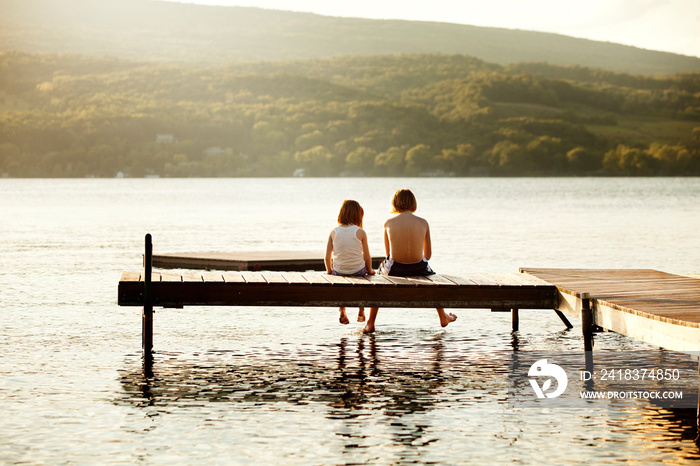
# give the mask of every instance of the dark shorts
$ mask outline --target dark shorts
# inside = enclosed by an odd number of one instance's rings
[[[393,259],[387,258],[379,265],[378,272],[383,275],[404,277],[417,276],[425,276],[435,274],[425,259],[415,263],[402,263],[394,261]]]

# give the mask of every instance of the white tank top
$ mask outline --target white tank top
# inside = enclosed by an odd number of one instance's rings
[[[340,225],[334,229],[333,242],[333,270],[341,274],[345,274],[349,275],[360,271],[365,265],[363,254],[362,243],[357,237],[358,226],[354,225]]]

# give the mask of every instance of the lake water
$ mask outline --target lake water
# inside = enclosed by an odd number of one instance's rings
[[[383,254],[382,228],[394,190],[410,187],[418,198],[418,213],[429,220],[433,239],[433,268],[440,273],[518,272],[518,267],[652,268],[674,273],[700,273],[700,178],[599,179],[342,179],[242,179],[0,180],[0,463],[132,464],[226,464],[569,463],[690,463],[698,460],[694,409],[667,411],[648,403],[595,403],[588,409],[520,409],[507,403],[508,367],[502,362],[516,350],[583,352],[579,322],[568,332],[553,312],[521,311],[520,332],[510,333],[510,315],[482,310],[455,310],[459,321],[441,330],[434,310],[381,310],[375,336],[361,335],[360,324],[338,325],[337,310],[312,308],[211,308],[156,309],[154,378],[142,377],[140,310],[116,305],[117,285],[121,271],[141,269],[144,235],[152,233],[155,252],[266,250],[323,250],[343,199],[352,198],[363,204],[372,254]],[[596,351],[646,351],[651,359],[669,352],[611,333],[596,334]]]

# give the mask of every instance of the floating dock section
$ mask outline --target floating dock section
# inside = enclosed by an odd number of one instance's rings
[[[666,349],[685,352],[700,352],[700,279],[648,269],[572,269],[520,268],[521,272],[532,275],[556,286],[559,291],[559,304],[557,310],[567,315],[581,319],[584,335],[590,332],[590,326],[598,327],[625,335]]]
[[[185,269],[235,271],[306,271],[312,270],[319,271],[325,270],[323,253],[303,251],[251,251],[249,252],[193,252],[158,254],[154,254],[152,258],[153,267],[168,269]],[[384,257],[373,257],[373,267],[377,267]]]

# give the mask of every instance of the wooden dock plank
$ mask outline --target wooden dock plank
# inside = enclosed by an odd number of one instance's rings
[[[346,279],[347,280],[354,285],[363,286],[372,286],[375,284],[374,283],[370,281],[364,276],[347,276]]]
[[[330,286],[333,284],[325,278],[326,274],[321,273],[317,273],[307,272],[308,273],[303,273],[303,277],[312,285],[320,285]]]
[[[399,287],[417,287],[419,284],[414,280],[405,277],[389,276],[384,277],[389,281],[395,285]]]
[[[522,286],[522,282],[518,280],[511,274],[480,274],[477,276],[484,281],[484,284],[501,285],[506,284],[516,286]]]
[[[435,282],[431,280],[427,277],[406,277],[409,281],[416,282],[417,287],[418,286],[438,286],[438,283]]]
[[[161,280],[159,281],[166,282],[182,282],[182,276],[181,274],[171,273],[161,273]]]
[[[537,286],[548,285],[549,283],[533,275],[523,273],[511,275],[511,277],[523,286]]]
[[[333,285],[336,286],[351,286],[354,284],[353,283],[345,278],[346,277],[335,275],[329,274],[325,274],[324,279],[325,279]]]
[[[202,281],[206,283],[220,283],[225,282],[221,273],[207,272],[205,272],[201,274],[202,278]]]
[[[386,276],[378,274],[374,274],[376,275],[369,276],[365,278],[373,285],[378,286],[387,286],[392,287],[397,286],[393,282],[389,280]]]
[[[240,274],[243,278],[247,284],[266,284],[267,282],[262,274],[253,272],[240,272]]]
[[[281,275],[293,286],[305,285],[309,285],[310,283],[304,276],[301,272],[285,272]]]
[[[239,283],[237,284],[245,283],[245,279],[244,278],[241,274],[237,273],[223,273],[222,275],[224,282],[229,283]]]
[[[139,282],[141,279],[142,274],[139,272],[122,272],[120,280],[120,282]]]
[[[201,273],[186,273],[182,274],[182,282],[188,283],[203,283],[204,281],[202,277]]]
[[[447,275],[441,275],[445,278],[459,286],[474,286],[479,284],[471,279],[471,275],[467,276]]]
[[[267,283],[274,284],[284,284],[288,286],[289,282],[282,273],[278,272],[262,272],[261,274]]]
[[[440,286],[458,286],[456,283],[450,280],[445,276],[444,275],[434,274],[435,275],[430,275],[426,277],[427,279]]]

